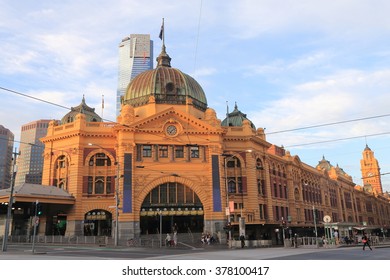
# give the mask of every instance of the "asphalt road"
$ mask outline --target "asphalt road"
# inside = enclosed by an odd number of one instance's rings
[[[372,251],[368,250],[363,251],[361,247],[321,248],[314,248],[310,249],[302,248],[257,248],[229,249],[224,247],[212,246],[208,246],[204,248],[142,248],[117,248],[95,247],[71,246],[47,246],[37,245],[33,254],[30,245],[9,244],[6,252],[0,252],[0,259],[3,260],[107,260],[171,260],[390,260],[390,247],[386,246],[379,247],[374,247]]]

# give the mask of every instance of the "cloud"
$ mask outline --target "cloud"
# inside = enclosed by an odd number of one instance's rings
[[[212,67],[206,67],[202,68],[196,69],[195,73],[192,75],[195,77],[207,76],[211,76],[215,74],[217,72],[216,68]]]
[[[390,70],[385,69],[371,72],[367,71],[344,70],[322,79],[290,86],[290,91],[278,99],[269,101],[260,112],[251,113],[253,122],[267,128],[272,140],[285,145],[294,145],[350,137],[374,134],[390,131],[388,127],[388,117],[336,125],[285,133],[271,134],[274,132],[310,126],[350,120],[366,117],[376,116],[389,113],[390,102],[387,98],[390,84]]]
[[[265,33],[276,33],[290,31],[311,32],[316,31],[334,38],[358,37],[367,36],[380,36],[380,32],[372,32],[372,30],[383,30],[390,31],[390,19],[387,15],[387,12],[390,8],[390,3],[386,1],[379,1],[375,4],[367,0],[358,2],[351,0],[338,1],[333,3],[326,1],[303,1],[285,0],[267,1],[245,0],[243,1],[227,1],[226,6],[227,13],[220,13],[235,20],[225,21],[234,32],[230,34],[240,38],[247,38],[256,37]]]

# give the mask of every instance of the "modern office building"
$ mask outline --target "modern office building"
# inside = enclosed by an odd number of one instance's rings
[[[1,125],[0,126],[0,189],[4,189],[10,187],[12,167],[12,157],[14,141],[14,134],[8,129]]]
[[[43,159],[43,155],[44,145],[39,139],[43,137],[47,134],[48,125],[51,120],[39,120],[28,123],[22,126],[21,131],[21,137],[19,151],[20,149],[20,154],[17,160],[17,165],[18,169],[15,181],[15,185],[19,185],[23,183],[41,184],[42,179]]]
[[[119,62],[118,83],[116,103],[116,115],[118,116],[120,111],[121,101],[121,96],[124,96],[127,87],[130,82],[134,77],[143,72],[147,70],[153,69],[153,42],[150,38],[150,34],[132,34],[128,37],[125,37],[119,45]]]

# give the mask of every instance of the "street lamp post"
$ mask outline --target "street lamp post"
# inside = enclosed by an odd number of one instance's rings
[[[157,211],[159,212],[159,216],[160,220],[159,219],[160,225],[160,239],[159,237],[160,241],[160,249],[162,246],[162,210]]]
[[[115,215],[116,219],[115,226],[115,234],[114,238],[115,246],[118,246],[119,232],[119,182],[120,174],[119,162],[117,162],[117,177],[115,191]]]
[[[317,224],[317,211],[315,209],[314,205],[312,206],[313,210],[314,224],[315,228],[316,244],[317,248],[319,247],[318,240]]]
[[[231,238],[232,240],[231,235],[230,217],[229,198],[228,184],[227,171],[227,159],[231,157],[231,155],[224,155],[224,162],[225,180],[226,198],[226,214],[227,218],[228,234],[228,245],[230,249],[232,245]]]
[[[16,157],[21,154],[17,152],[16,153],[17,149],[15,147],[15,152],[13,152],[13,161],[11,178],[10,185],[10,193],[8,205],[7,210],[7,214],[5,224],[5,228],[2,245],[2,252],[7,251],[7,245],[9,233],[9,229],[11,216],[13,202],[14,198],[13,199],[14,191],[14,175],[16,163]]]

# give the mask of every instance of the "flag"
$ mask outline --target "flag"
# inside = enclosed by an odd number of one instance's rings
[[[159,38],[162,40],[163,39],[164,25],[162,25],[161,28],[159,35]]]
[[[164,30],[164,19],[163,17],[162,24],[161,29],[160,30],[159,37],[162,41],[163,40]]]

